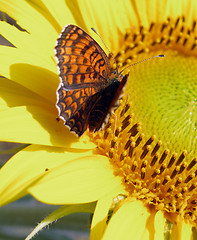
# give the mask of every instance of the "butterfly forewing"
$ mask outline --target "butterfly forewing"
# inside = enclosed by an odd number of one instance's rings
[[[69,25],[64,28],[58,40],[55,49],[56,53],[56,57],[58,61],[58,66],[61,80],[63,85],[68,89],[77,89],[77,84],[80,89],[81,85],[88,86],[88,84],[93,85],[99,91],[101,83],[105,84],[107,76],[109,76],[110,72],[110,64],[108,59],[105,53],[92,37],[89,36],[85,31],[78,27],[73,25]]]

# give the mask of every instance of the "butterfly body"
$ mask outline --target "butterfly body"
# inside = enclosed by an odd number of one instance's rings
[[[59,71],[59,74],[61,82],[57,91],[57,105],[59,112],[59,116],[64,120],[66,125],[80,137],[85,132],[88,127],[90,131],[96,131],[100,129],[108,114],[110,113],[116,102],[119,98],[123,88],[125,86],[128,76],[123,76],[116,71],[112,71],[108,57],[96,41],[83,30],[75,25],[67,25],[63,30],[59,37],[55,48]]]

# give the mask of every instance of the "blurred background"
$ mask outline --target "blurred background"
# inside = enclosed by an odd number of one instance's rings
[[[55,210],[61,206],[48,205],[44,204],[37,201],[29,195],[17,201],[6,206],[0,208],[0,240],[21,240],[25,238],[36,226],[40,222],[47,216]],[[72,214],[61,219],[51,225],[40,232],[34,239],[37,240],[85,240],[89,239],[89,227],[91,218],[90,214],[82,213],[78,213],[76,214]],[[0,142],[0,168],[15,154],[17,150],[13,150],[20,146],[20,144],[14,143],[8,143]],[[11,19],[8,15],[0,12],[0,21],[6,21],[10,24],[15,26],[22,31],[24,31],[17,24],[15,20]],[[0,44],[8,46],[13,47],[13,45],[3,37],[0,32]]]

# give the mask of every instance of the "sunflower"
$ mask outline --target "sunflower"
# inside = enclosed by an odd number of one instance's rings
[[[16,47],[0,47],[1,74],[0,89],[1,102],[0,121],[1,141],[26,143],[31,145],[19,152],[4,165],[0,172],[0,205],[4,205],[16,200],[29,193],[44,203],[65,205],[46,219],[37,228],[32,235],[48,223],[69,213],[79,211],[94,212],[91,227],[90,239],[133,239],[169,239],[192,239],[196,238],[197,206],[196,196],[197,116],[197,83],[195,71],[197,48],[197,6],[195,1],[140,1],[62,1],[25,1],[0,1],[1,10],[16,20],[22,31],[1,21],[1,34]],[[131,64],[153,56],[164,54],[165,58],[156,58],[129,68],[129,79],[118,106],[103,129],[94,133],[87,132],[79,138],[69,131],[59,119],[56,107],[56,91],[59,81],[54,52],[55,41],[66,24],[74,24],[80,26],[96,39],[104,49],[101,40],[90,32],[91,27],[95,28],[111,51],[120,70]],[[116,64],[110,59],[113,68]]]

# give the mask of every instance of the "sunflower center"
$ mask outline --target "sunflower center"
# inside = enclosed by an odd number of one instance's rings
[[[186,25],[184,17],[179,17],[173,21],[169,18],[163,23],[151,23],[147,29],[143,28],[128,30],[124,37],[122,48],[116,55],[116,59],[119,65],[123,68],[129,64],[134,63],[147,58],[161,54],[165,54],[165,58],[156,58],[134,66],[130,68],[130,78],[127,85],[125,93],[128,93],[132,111],[135,115],[136,121],[141,122],[143,129],[143,133],[149,136],[155,135],[161,140],[163,145],[173,151],[178,152],[182,151],[186,149],[192,158],[197,155],[197,74],[197,63],[196,59],[197,51],[197,25],[195,20],[190,27]]]
[[[136,120],[142,122],[143,132],[146,136],[156,135],[159,140],[160,139],[165,146],[171,150],[178,152],[182,151],[186,149],[193,157],[197,155],[197,75],[197,61],[195,61],[195,57],[182,55],[176,51],[168,50],[170,51],[165,51],[165,59],[154,59],[148,62],[136,66],[132,69],[130,78],[127,87],[127,91],[129,94],[129,101]]]
[[[118,64],[122,69],[129,64],[160,54],[164,54],[165,58],[158,58],[142,63],[130,68],[130,76],[123,96],[118,107],[105,126],[103,130],[95,133],[91,136],[93,141],[97,144],[99,153],[107,155],[111,163],[114,167],[114,174],[122,177],[122,182],[128,192],[128,196],[133,196],[144,201],[148,205],[154,205],[155,209],[164,211],[169,213],[169,220],[173,222],[178,214],[193,224],[197,219],[197,203],[196,199],[197,191],[197,172],[196,168],[197,144],[197,66],[196,56],[197,54],[196,45],[196,22],[193,22],[189,29],[185,27],[185,18],[179,18],[174,21],[168,19],[165,23],[159,24],[152,23],[148,29],[141,28],[128,31],[124,37],[121,51],[117,53],[115,57]]]

